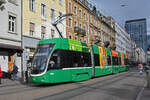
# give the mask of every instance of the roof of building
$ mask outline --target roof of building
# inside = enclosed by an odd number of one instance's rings
[[[126,23],[134,22],[146,20],[146,18],[140,18],[142,19],[138,19],[128,20],[124,22]]]

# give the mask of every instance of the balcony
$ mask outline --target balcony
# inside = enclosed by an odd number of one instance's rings
[[[78,35],[85,36],[86,35],[86,31],[85,30],[80,28],[81,27],[74,27],[74,33],[76,33]]]

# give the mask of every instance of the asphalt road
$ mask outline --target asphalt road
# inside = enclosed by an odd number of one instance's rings
[[[0,85],[0,100],[136,100],[140,92],[144,85],[145,81],[145,75],[140,75],[137,70],[133,69],[130,70],[130,71],[117,74],[113,75],[106,76],[100,77],[85,81],[81,82],[71,83],[53,84],[41,85],[35,85],[33,84],[27,85],[19,84],[21,83],[15,81]],[[2,80],[5,81],[7,80]]]

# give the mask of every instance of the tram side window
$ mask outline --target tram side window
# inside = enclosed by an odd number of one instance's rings
[[[118,61],[119,59],[119,65],[121,65],[121,57],[119,57]]]
[[[48,70],[52,69],[56,69],[58,65],[58,58],[59,52],[57,51],[55,51],[52,55],[49,62],[48,66]]]
[[[118,57],[112,57],[113,61],[113,65],[118,65]]]
[[[107,56],[108,66],[112,65],[111,64],[111,56]]]
[[[91,60],[90,53],[77,52],[71,51],[70,55],[71,53],[72,55],[72,66],[70,67],[90,67],[91,65]]]
[[[128,60],[126,58],[125,60],[125,65],[129,64],[128,63]]]
[[[62,52],[60,54],[60,65],[62,68],[77,67],[86,67],[91,66],[91,62],[90,59],[91,61],[90,53],[86,53],[73,51],[65,50],[61,50]]]
[[[129,65],[129,59],[127,59],[127,65]]]
[[[82,53],[81,51],[80,55],[81,53],[80,58],[80,66],[83,67],[90,67],[91,65],[91,60],[90,53]]]
[[[95,66],[100,66],[100,62],[99,55],[98,54],[94,54],[94,60]]]
[[[69,66],[72,67],[79,67],[80,58],[78,54],[77,56],[77,53],[72,51],[71,53],[70,51],[71,56],[69,57],[72,57],[72,62],[71,60],[72,64]]]
[[[73,51],[65,50],[56,50],[52,55],[50,60],[48,70],[53,69],[69,68],[70,67],[90,67],[91,65],[91,60],[90,53],[77,52]],[[53,63],[55,64],[50,64]]]

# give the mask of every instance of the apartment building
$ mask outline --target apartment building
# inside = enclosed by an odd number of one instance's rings
[[[66,21],[66,35],[67,37],[72,39],[77,40],[88,43],[89,44],[95,44],[99,45],[104,46],[105,42],[108,41],[110,42],[111,46],[114,46],[115,44],[115,35],[114,20],[110,19],[110,18],[103,15],[98,11],[97,11],[95,6],[94,6],[86,0],[66,0],[66,13],[70,13],[73,14],[73,15],[67,18]]]
[[[67,38],[74,39],[74,40],[78,40],[80,41],[89,43],[88,34],[89,34],[88,29],[89,31],[89,13],[86,8],[82,5],[81,4],[78,0],[66,0],[66,13],[70,13],[74,15],[71,15],[73,16],[67,17],[66,22],[66,34]]]
[[[24,52],[23,56],[24,66],[24,70],[26,70],[26,61],[31,59],[35,50],[36,46],[38,41],[42,39],[46,39],[59,37],[59,35],[57,31],[53,26],[52,24],[58,17],[59,16],[63,16],[61,15],[66,14],[66,12],[65,8],[66,8],[65,4],[65,0],[23,0],[22,3],[22,31],[23,39],[22,37]],[[65,36],[66,38],[66,20],[65,20],[61,22],[63,23],[58,24],[58,28],[59,28],[64,38]]]
[[[21,70],[21,54],[22,50],[21,45],[21,1],[19,0],[1,0],[0,3],[0,23],[1,21],[0,30],[0,65],[3,71],[7,73],[8,71],[12,71],[13,63],[14,62],[19,68],[19,73]]]

